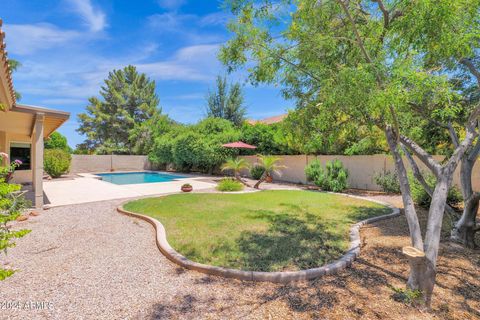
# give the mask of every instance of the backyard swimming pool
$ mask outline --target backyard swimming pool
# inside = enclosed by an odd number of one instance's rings
[[[108,182],[119,185],[134,184],[150,183],[167,182],[173,181],[178,179],[187,178],[184,176],[171,174],[167,173],[151,172],[130,172],[126,173],[107,173],[95,174],[101,177],[102,180]]]

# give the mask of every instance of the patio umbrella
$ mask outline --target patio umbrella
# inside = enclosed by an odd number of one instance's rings
[[[245,149],[255,149],[258,147],[251,145],[250,145],[240,141],[236,142],[235,142],[224,144],[221,146],[228,148]]]

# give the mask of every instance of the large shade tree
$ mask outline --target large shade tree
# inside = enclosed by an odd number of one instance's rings
[[[399,177],[405,215],[408,223],[412,247],[405,251],[412,260],[408,287],[422,291],[426,305],[430,304],[434,286],[441,229],[448,189],[452,182],[453,174],[459,163],[471,149],[478,135],[477,126],[480,110],[478,105],[466,109],[458,106],[463,97],[450,80],[452,74],[460,70],[469,71],[470,81],[478,77],[479,17],[480,2],[476,0],[375,1],[355,0],[326,0],[268,1],[231,0],[227,2],[235,18],[228,26],[235,36],[221,50],[220,57],[232,71],[248,63],[252,83],[266,82],[283,85],[285,97],[296,99],[299,109],[311,105],[319,106],[319,111],[345,116],[363,125],[375,126],[384,132]],[[415,137],[416,118],[429,119],[448,124],[451,119],[458,119],[461,111],[465,112],[461,136],[449,156],[441,163],[437,162]],[[416,209],[413,203],[405,163],[401,156],[401,144],[418,157],[436,175],[436,183],[433,189],[426,230],[423,237]]]
[[[137,127],[161,112],[159,108],[159,99],[155,92],[155,82],[142,73],[138,73],[134,66],[129,65],[123,69],[110,72],[100,91],[101,99],[94,97],[89,98],[90,103],[86,108],[86,113],[78,114],[79,127],[77,131],[87,137],[82,145],[83,149],[93,150],[98,153],[121,153],[130,154],[141,148],[134,149],[138,142],[137,137],[142,136]]]

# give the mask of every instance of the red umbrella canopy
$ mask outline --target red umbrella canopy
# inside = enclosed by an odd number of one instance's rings
[[[251,145],[250,145],[240,141],[237,142],[229,143],[221,145],[224,147],[231,148],[248,149],[255,149],[258,147]]]

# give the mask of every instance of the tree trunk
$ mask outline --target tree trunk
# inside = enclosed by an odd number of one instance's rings
[[[250,187],[250,185],[245,182],[238,173],[234,173],[234,175],[235,179],[244,185],[248,187]]]
[[[443,218],[449,188],[454,174],[448,170],[442,170],[442,175],[437,180],[430,205],[427,228],[425,238],[424,250],[425,254],[425,265],[423,269],[414,272],[418,273],[410,278],[417,278],[417,284],[411,283],[409,278],[409,285],[412,288],[420,289],[424,296],[424,301],[427,307],[430,307],[433,290],[435,284],[436,270],[436,266],[441,234]]]
[[[259,185],[263,182],[265,181],[267,175],[266,170],[262,175],[261,177],[254,186],[255,189],[259,189]]]
[[[468,248],[476,248],[477,246],[475,242],[475,234],[479,230],[476,224],[476,218],[479,206],[480,197],[480,193],[476,193],[468,199],[464,200],[464,208],[462,216],[457,222],[454,227],[451,233],[451,239],[456,242],[460,243],[464,246]]]
[[[467,248],[476,248],[475,238],[475,234],[478,230],[476,226],[476,220],[480,199],[480,193],[474,192],[472,185],[472,173],[478,154],[478,148],[475,148],[472,153],[462,159],[460,173],[462,192],[464,200],[464,209],[461,218],[456,223],[451,232],[451,239],[456,242],[460,243]]]
[[[418,217],[414,206],[407,175],[406,169],[401,156],[398,150],[398,141],[392,127],[388,126],[385,131],[388,143],[395,162],[395,166],[398,173],[405,213],[409,227],[410,235],[413,247],[417,253],[424,253],[421,259],[418,254],[414,257],[409,257],[409,262],[411,268],[407,285],[410,289],[421,291],[426,306],[430,307],[436,274],[436,264],[438,253],[444,211],[449,187],[453,177],[453,173],[459,162],[451,162],[447,167],[440,170],[437,178],[437,182],[433,191],[429,212],[425,243],[423,243]]]
[[[423,243],[420,226],[412,197],[406,169],[401,156],[398,150],[398,143],[392,127],[388,126],[385,131],[390,150],[394,160],[395,166],[398,176],[401,191],[405,214],[409,228],[410,235],[412,242],[412,246],[423,251]]]
[[[407,257],[410,267],[410,275],[407,283],[407,287],[411,290],[418,290],[422,292],[423,297],[424,301],[427,296],[430,300],[433,291],[435,279],[435,271],[428,262],[425,255],[423,251],[413,247],[404,247],[402,250],[403,254]],[[431,303],[425,301],[427,306]]]

